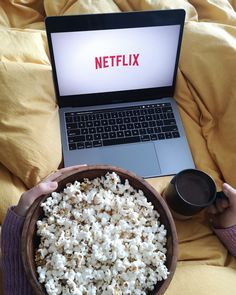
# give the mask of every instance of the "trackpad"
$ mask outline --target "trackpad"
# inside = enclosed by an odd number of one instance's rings
[[[79,157],[83,159],[85,163],[90,164],[109,164],[117,166],[131,171],[142,177],[151,177],[156,176],[160,174],[160,167],[157,158],[155,150],[154,144],[150,142],[151,143],[144,143],[124,145],[119,145],[115,146],[92,149],[90,153],[82,155],[83,151],[79,151]]]

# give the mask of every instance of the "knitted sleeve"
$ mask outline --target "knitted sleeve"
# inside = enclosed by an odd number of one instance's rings
[[[28,282],[24,270],[21,258],[20,249],[20,242],[22,229],[24,221],[24,218],[19,216],[14,212],[13,207],[8,209],[8,211],[2,226],[1,237],[1,242],[2,258],[1,262],[3,277],[3,283],[4,295],[30,295],[34,294],[30,284]]]
[[[213,228],[214,231],[218,237],[221,241],[226,247],[233,256],[236,257],[236,225],[233,226],[228,228],[223,229],[219,229]]]

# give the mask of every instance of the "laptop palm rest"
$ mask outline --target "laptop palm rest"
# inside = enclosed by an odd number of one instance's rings
[[[78,164],[109,164],[121,167],[132,171],[138,175],[145,177],[150,177],[158,175],[161,173],[160,167],[158,161],[155,150],[154,144],[150,142],[150,143],[121,145],[99,148],[80,150],[71,151],[67,154],[64,155],[66,166]]]

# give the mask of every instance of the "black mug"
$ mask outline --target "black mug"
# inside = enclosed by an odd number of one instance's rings
[[[200,170],[194,169],[187,169],[181,171],[174,176],[165,190],[163,195],[168,205],[172,212],[175,217],[184,217],[188,218],[199,212],[203,209],[210,206],[215,202],[217,198],[227,198],[221,190],[221,192],[217,192],[216,186],[214,181],[211,176]]]

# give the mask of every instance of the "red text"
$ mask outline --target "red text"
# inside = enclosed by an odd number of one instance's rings
[[[99,57],[95,57],[95,68],[98,69],[111,67],[130,66],[139,66],[139,53],[136,54],[120,55],[103,56]]]

